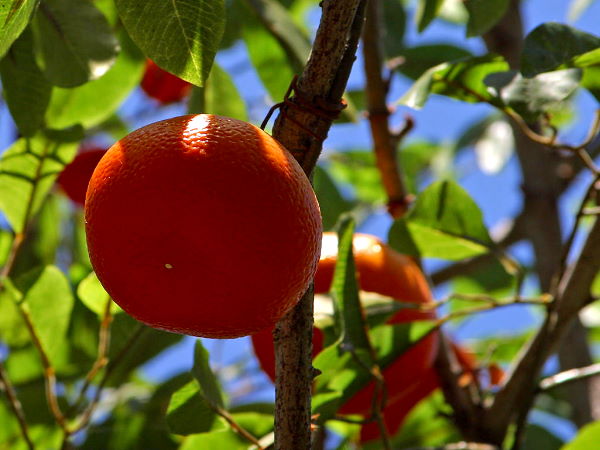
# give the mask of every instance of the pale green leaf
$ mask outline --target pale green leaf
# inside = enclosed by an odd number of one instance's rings
[[[0,3],[0,58],[4,56],[7,51],[12,44],[19,36],[29,22],[30,17],[36,6],[38,0],[5,0]]]
[[[148,57],[163,69],[197,86],[202,86],[207,79],[224,31],[225,12],[223,0],[183,0],[161,1],[116,0],[120,18],[132,39]]]
[[[0,161],[0,208],[15,231],[20,233],[39,209],[46,195],[51,188],[56,178],[65,165],[69,163],[75,154],[83,132],[79,127],[61,132],[55,132],[44,135],[39,134],[32,138],[21,138],[2,154]]]

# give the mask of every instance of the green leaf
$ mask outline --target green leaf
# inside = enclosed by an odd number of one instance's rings
[[[0,161],[0,207],[15,232],[21,232],[40,208],[43,201],[63,167],[71,161],[75,154],[80,140],[83,136],[81,128],[75,128],[64,131],[48,133],[44,135],[39,134],[32,138],[21,138],[2,154]]]
[[[111,337],[109,353],[109,360],[124,353],[119,364],[113,371],[108,383],[109,386],[118,386],[124,383],[129,377],[132,371],[139,370],[139,366],[155,357],[163,351],[182,340],[183,336],[154,329],[141,324],[127,314],[118,314],[113,317],[111,329]]]
[[[573,440],[562,447],[561,450],[589,450],[595,447],[600,440],[600,421],[596,421],[589,424],[580,429],[577,435]]]
[[[242,440],[237,433],[231,430],[227,431],[217,431],[209,433],[197,434],[186,437],[178,450],[189,450],[212,449],[243,450],[247,450],[250,448],[248,440]]]
[[[104,316],[108,301],[111,302],[110,310],[111,310],[112,315],[123,311],[117,304],[112,301],[107,293],[102,286],[95,273],[91,271],[79,284],[77,290],[77,295],[84,305],[91,311],[100,316]]]
[[[49,102],[52,87],[36,64],[33,48],[33,37],[30,29],[26,29],[15,42],[6,55],[0,62],[0,74],[2,78],[3,93],[12,116],[22,136],[31,137],[39,130],[42,125],[45,112]]]
[[[372,151],[364,151],[356,150],[354,151],[347,151],[333,154],[329,157],[330,167],[329,172],[333,179],[342,183],[346,183],[351,184],[355,191],[356,197],[361,201],[369,203],[382,204],[386,199],[386,195],[381,184],[381,176],[375,164],[375,159]]]
[[[15,285],[23,297],[20,303],[21,307],[30,317],[35,331],[47,355],[52,362],[61,355],[67,342],[66,335],[74,302],[73,295],[68,281],[62,272],[55,266],[48,266],[44,268],[36,269],[27,273],[15,280]]]
[[[413,85],[398,102],[407,106],[418,109],[424,106],[430,94],[438,94],[468,102],[488,102],[495,105],[499,101],[489,91],[483,80],[491,73],[504,71],[508,70],[508,65],[502,57],[494,55],[486,55],[481,57],[474,57],[441,64],[426,71]]]
[[[209,362],[209,354],[202,344],[201,340],[199,338],[196,342],[194,352],[194,364],[192,370],[192,374],[198,382],[201,388],[201,395],[207,399],[209,403],[218,407],[223,408],[224,404],[220,387],[216,377],[210,367]]]
[[[445,0],[419,0],[419,1],[415,15],[415,19],[418,27],[418,32],[423,32],[431,22],[439,13],[442,6]]]
[[[402,0],[388,0],[381,3],[383,24],[384,26],[383,43],[385,58],[390,59],[404,54],[404,49],[403,42],[406,26],[406,12]]]
[[[119,43],[113,34],[106,18],[94,5],[91,0],[44,0],[40,5],[34,17],[33,26],[36,45],[39,53],[38,60],[46,77],[52,84],[62,87],[73,87],[83,84],[88,81],[99,78],[107,72],[114,62],[119,49]]]
[[[530,78],[524,78],[518,71],[509,71],[489,74],[483,81],[491,88],[495,95],[501,98],[504,104],[511,107],[529,123],[533,122],[542,114],[573,94],[578,87],[582,77],[582,70],[575,68],[542,73]]]
[[[389,232],[389,242],[391,246],[402,253],[406,253],[418,256],[439,258],[453,260],[458,260],[489,252],[494,245],[483,222],[481,211],[465,190],[453,181],[440,181],[432,184],[419,195],[412,210],[404,218],[396,220]]]
[[[289,56],[277,41],[258,21],[254,16],[252,11],[247,10],[246,19],[244,22],[242,35],[251,61],[266,90],[272,99],[279,101],[283,98],[296,72],[300,71],[302,66],[289,59]]]
[[[404,62],[396,67],[396,70],[409,78],[416,79],[423,75],[425,71],[444,62],[470,57],[473,55],[465,49],[449,44],[426,44],[403,49],[402,55],[404,58]]]
[[[29,271],[32,267],[49,265],[54,263],[56,259],[58,248],[61,243],[62,235],[61,223],[62,219],[58,198],[55,196],[48,196],[44,202],[37,216],[28,229],[27,234],[29,238],[24,241],[17,254],[10,274],[14,277],[25,272]]]
[[[0,340],[7,345],[11,347],[21,347],[29,342],[29,335],[17,304],[22,299],[22,295],[14,286],[9,278],[3,282],[4,285],[2,290],[0,290],[0,311],[3,311],[0,315]]]
[[[352,205],[348,201],[343,198],[334,182],[325,170],[321,166],[316,166],[313,175],[313,186],[320,206],[324,229],[328,230],[334,227],[338,220],[341,214],[350,210]]]
[[[369,355],[370,344],[365,325],[365,315],[358,294],[359,289],[356,277],[356,268],[353,255],[352,245],[355,227],[354,221],[348,217],[341,221],[338,233],[338,254],[332,282],[331,292],[333,296],[337,327],[340,327],[338,334],[347,350],[364,353],[367,358],[364,362],[368,368],[372,366],[373,362]]]
[[[116,0],[120,18],[132,39],[150,59],[162,68],[182,79],[198,86],[202,86],[207,78],[224,31],[225,12],[223,0],[173,0],[168,2],[160,1]]]
[[[420,179],[424,171],[432,165],[437,156],[444,152],[444,147],[434,143],[425,141],[413,141],[401,147],[399,154],[399,158],[400,164],[408,192],[415,194],[419,191],[419,187]]]
[[[229,426],[226,421],[217,414],[206,399],[202,397],[198,384],[195,380],[188,383],[173,394],[169,403],[167,411],[167,422],[171,431],[176,434],[185,435],[227,430]]]
[[[297,70],[302,68],[307,60],[311,50],[310,42],[305,32],[295,24],[287,10],[278,2],[274,0],[248,0],[249,6],[258,16],[265,29],[272,34],[286,54],[293,67]]]
[[[342,404],[357,393],[371,380],[371,376],[364,366],[357,362],[357,358],[349,352],[344,350],[337,342],[318,353],[313,365],[322,372],[315,380],[316,387],[312,402],[313,414],[320,414],[318,421],[322,423],[332,418]],[[413,322],[390,325],[382,325],[372,329],[371,338],[379,366],[383,370],[436,328],[436,324],[431,321],[417,321]]]
[[[600,38],[591,34],[583,32],[563,24],[550,22],[540,25],[528,34],[525,39],[521,60],[521,72],[526,77],[532,77],[538,74],[564,67],[573,67],[573,63],[576,57],[600,48]],[[561,45],[556,45],[557,41]]]
[[[558,450],[563,446],[564,441],[558,437],[550,430],[538,425],[529,423],[526,428],[523,445],[523,450],[535,450],[539,449],[550,450]]]
[[[25,28],[29,22],[30,17],[36,6],[38,0],[5,0],[0,3],[0,58],[3,57],[13,43],[19,36]]]
[[[489,30],[503,17],[507,10],[511,0],[465,0],[465,5],[469,14],[469,18],[467,24],[467,37],[480,36]]]
[[[203,88],[194,87],[188,106],[188,113],[193,114],[208,113],[226,116],[236,118],[242,120],[247,120],[247,113],[245,104],[230,76],[220,67],[215,63],[212,68],[210,75]]]
[[[69,89],[57,88],[53,89],[46,117],[46,122],[50,127],[59,128],[80,124],[86,128],[93,127],[110,118],[125,99],[139,83],[145,66],[145,58],[126,33],[120,32],[120,39],[122,48],[113,66],[101,77],[82,86]]]

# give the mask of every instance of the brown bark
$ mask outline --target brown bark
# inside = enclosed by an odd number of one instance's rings
[[[272,133],[297,159],[306,173],[310,175],[322,148],[322,144],[334,119],[341,109],[340,103],[355,56],[358,40],[363,27],[365,0],[348,0],[344,1],[326,0],[321,3],[322,17],[308,62],[295,87],[293,96],[283,104]],[[311,445],[311,432],[310,428],[311,410],[310,397],[313,372],[311,357],[313,318],[313,294],[311,288],[300,300],[297,306],[278,323],[275,332],[276,374],[275,449],[309,449]]]

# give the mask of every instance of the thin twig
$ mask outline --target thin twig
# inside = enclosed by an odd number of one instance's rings
[[[8,401],[8,403],[14,414],[17,420],[23,437],[27,445],[28,449],[33,450],[35,448],[30,436],[28,427],[23,409],[15,390],[7,375],[2,361],[0,359],[0,389],[4,391]]]
[[[49,408],[55,420],[66,436],[70,434],[68,427],[67,420],[62,411],[58,402],[56,390],[56,378],[55,371],[41,341],[35,329],[29,312],[19,304],[19,310],[35,347],[40,357],[42,363],[45,385],[45,392]]]
[[[136,342],[148,328],[148,327],[142,324],[139,324],[136,330],[126,342],[118,353],[107,366],[103,376],[97,387],[95,394],[91,402],[81,416],[79,424],[72,429],[71,434],[75,434],[87,426],[99,402],[102,391],[114,371],[123,359],[132,348]]]
[[[91,368],[86,377],[76,400],[73,405],[73,410],[76,411],[83,401],[91,383],[100,370],[106,366],[109,361],[107,357],[110,341],[110,325],[112,321],[111,307],[112,305],[112,299],[108,298],[103,314],[98,334],[99,338],[97,356]]]
[[[539,386],[540,391],[547,391],[555,388],[561,386],[578,381],[584,380],[588,378],[600,375],[600,363],[596,363],[585,367],[570,369],[545,378],[540,381]]]
[[[234,418],[224,409],[215,406],[215,412],[227,421],[230,426],[241,436],[251,443],[256,446],[258,450],[264,450],[264,448],[258,439],[236,422]]]

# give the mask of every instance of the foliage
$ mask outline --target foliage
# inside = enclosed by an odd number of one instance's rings
[[[8,112],[13,122],[3,121],[0,161],[0,431],[0,448],[66,448],[67,441],[83,448],[247,449],[252,445],[267,448],[273,441],[274,404],[259,402],[272,388],[260,389],[261,376],[247,357],[217,368],[215,342],[197,340],[193,353],[185,354],[190,367],[155,380],[149,366],[187,343],[181,336],[147,328],[126,315],[111,300],[92,271],[86,249],[81,210],[63,196],[54,181],[83,144],[107,145],[143,124],[176,114],[208,112],[260,123],[270,106],[282,100],[294,75],[301,72],[314,44],[317,2],[306,0],[145,0],[10,0],[0,2],[0,46],[1,112]],[[578,175],[590,188],[578,211],[571,205],[567,232],[585,238],[585,216],[598,214],[595,158],[600,154],[595,123],[588,139],[577,141],[578,132],[569,134],[570,120],[591,121],[578,115],[581,97],[600,101],[600,37],[564,23],[543,22],[524,37],[518,68],[501,55],[470,46],[496,28],[511,8],[509,0],[381,0],[381,53],[394,83],[400,79],[408,87],[387,100],[399,108],[427,109],[435,101],[463,102],[463,111],[483,111],[463,130],[437,142],[420,127],[407,137],[393,127],[388,134],[411,205],[405,216],[391,218],[387,239],[393,248],[423,263],[435,283],[446,283],[436,292],[439,320],[394,324],[383,323],[398,305],[388,299],[373,299],[360,290],[352,255],[352,234],[386,214],[382,208],[391,201],[377,156],[360,138],[345,148],[330,143],[313,174],[313,185],[321,206],[324,229],[339,231],[340,245],[332,293],[333,312],[324,323],[329,340],[313,364],[322,372],[315,380],[312,404],[316,423],[344,444],[359,445],[360,428],[369,418],[338,416],[339,407],[373,379],[375,375],[435,329],[450,335],[471,323],[490,323],[476,313],[503,308],[545,319],[548,303],[558,294],[537,287],[535,257],[510,246],[532,237],[523,231],[520,213],[508,218],[515,227],[503,240],[491,226],[496,204],[477,204],[478,189],[467,188],[469,173],[500,185],[506,165],[521,163],[526,178],[521,141],[540,143],[559,160],[555,167],[559,182],[541,193],[556,201]],[[461,429],[448,420],[454,405],[438,390],[418,404],[388,443],[395,448],[434,446],[462,440]],[[492,381],[488,367],[511,365],[543,320],[522,330],[460,342],[476,354],[478,370],[460,381],[486,403],[501,387]],[[550,421],[539,420],[505,433],[506,442],[521,438],[522,448],[590,449],[600,438],[599,422],[584,426],[570,444],[554,434]],[[148,57],[163,69],[194,85],[190,96],[174,105],[159,105],[138,89]],[[353,133],[371,117],[386,116],[385,111],[370,111],[370,94],[360,81],[345,96],[351,105],[333,128]],[[566,401],[550,389],[539,396],[531,408],[554,419],[573,420]],[[414,42],[414,33],[426,33],[441,23],[464,30],[465,42]],[[578,258],[567,239],[556,281],[567,279],[565,266]],[[567,0],[571,22],[594,5],[590,0]],[[515,203],[524,208],[538,192],[515,189]],[[583,315],[591,325],[598,325],[596,304]],[[600,333],[590,329],[589,345],[597,344]],[[370,442],[363,448],[382,448],[382,442]],[[528,375],[535,387],[538,373]]]

